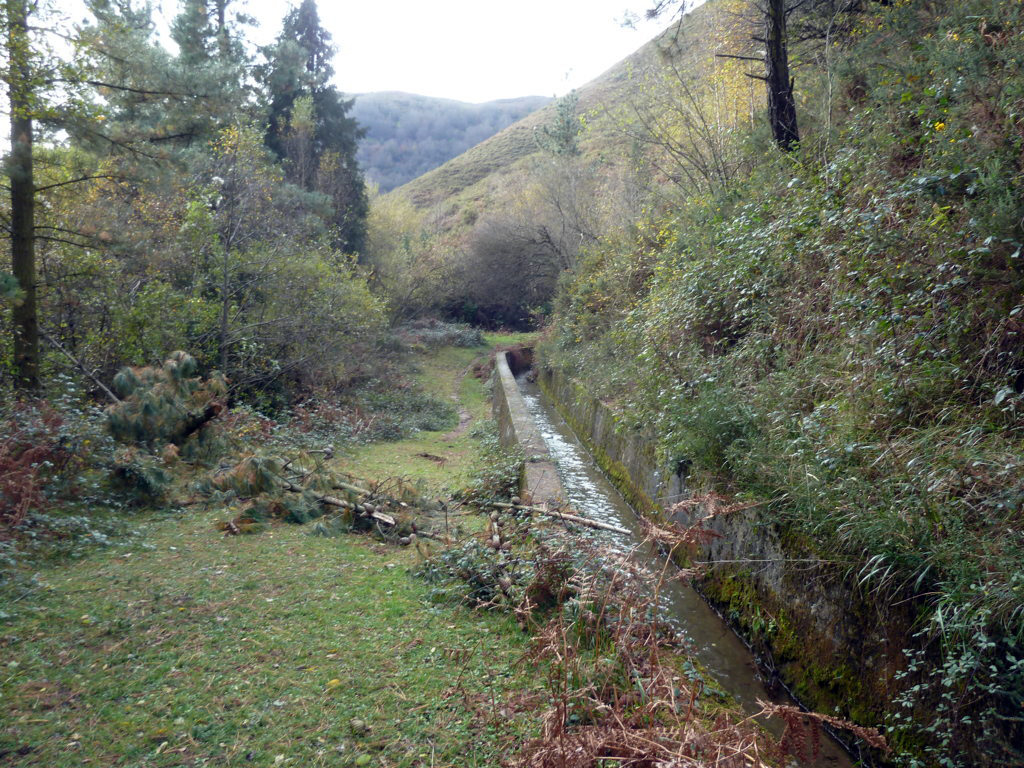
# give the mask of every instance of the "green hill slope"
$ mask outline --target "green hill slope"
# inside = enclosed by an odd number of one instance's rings
[[[536,156],[540,152],[535,133],[555,118],[557,105],[551,102],[453,159],[399,187],[394,194],[408,200],[422,210],[441,209],[449,214],[449,224],[455,224],[454,214],[468,206],[486,210],[498,200],[493,194],[511,174],[523,166],[523,160]],[[665,46],[677,31],[674,24],[671,29],[578,90],[578,112],[588,116],[588,129],[582,139],[585,154],[595,156],[615,141],[613,120],[608,116],[626,105],[642,75],[660,67],[659,48]],[[704,7],[687,16],[686,25],[691,26],[705,23],[709,13]]]
[[[490,137],[551,101],[549,97],[533,96],[475,104],[398,92],[379,92],[358,95],[351,113],[366,131],[366,136],[360,141],[357,158],[369,181],[377,184],[384,193],[433,169]]]

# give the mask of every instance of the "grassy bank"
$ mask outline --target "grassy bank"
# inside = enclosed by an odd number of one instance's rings
[[[420,558],[415,548],[391,548],[361,537],[315,538],[300,526],[280,526],[261,536],[223,537],[213,527],[222,515],[212,512],[149,521],[141,545],[41,572],[46,588],[1,625],[3,728],[0,732],[0,763],[25,766],[118,765],[359,765],[362,754],[386,765],[494,765],[524,724],[500,711],[509,692],[530,687],[515,665],[526,640],[507,617],[430,604],[427,584],[407,576],[406,569]]]
[[[733,495],[758,504],[759,515],[816,557],[839,564],[851,584],[881,606],[880,622],[895,621],[898,606],[913,605],[917,621],[906,640],[904,689],[889,706],[893,731],[904,734],[928,765],[1019,764],[1024,657],[1024,540],[1020,532],[1024,479],[1024,358],[1021,354],[1022,270],[1021,60],[1024,19],[1019,5],[982,0],[929,3],[911,1],[874,6],[830,52],[828,72],[802,71],[803,92],[828,98],[828,128],[813,125],[810,97],[802,144],[791,153],[778,152],[755,130],[734,136],[743,164],[721,190],[686,194],[630,231],[592,246],[563,287],[549,340],[542,350],[548,363],[586,380],[593,393],[618,407],[622,425],[657,433],[665,466],[690,468],[690,487]]]

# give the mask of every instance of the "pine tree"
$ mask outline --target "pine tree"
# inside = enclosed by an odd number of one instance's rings
[[[180,448],[186,445],[204,446],[213,440],[212,422],[224,411],[227,392],[226,380],[216,371],[204,380],[198,374],[198,363],[184,351],[175,351],[159,366],[122,369],[114,379],[114,386],[121,400],[107,410],[107,423],[112,435],[121,442],[136,444],[155,451],[169,444]]]
[[[178,60],[188,66],[205,65],[213,58],[209,43],[213,35],[213,30],[210,23],[208,4],[207,0],[185,0],[179,13],[174,19],[171,26],[171,37],[179,48]]]
[[[6,166],[10,184],[12,273],[19,285],[20,299],[13,308],[15,381],[19,389],[31,392],[40,388],[39,369],[40,365],[35,250],[35,191],[33,155],[34,118],[38,110],[38,93],[32,86],[38,75],[29,29],[29,9],[26,0],[7,0],[3,20],[7,30],[7,80],[10,105],[11,152]]]
[[[535,130],[535,140],[541,149],[556,156],[575,157],[580,156],[579,137],[583,130],[583,124],[578,113],[578,93],[574,90],[557,101],[555,117],[552,122]]]
[[[363,133],[349,113],[354,101],[344,98],[330,81],[335,73],[331,61],[335,53],[329,33],[321,26],[315,0],[305,0],[286,15],[277,42],[263,51],[266,61],[259,74],[265,91],[268,110],[267,146],[284,161],[289,180],[308,190],[328,194],[335,208],[336,246],[344,251],[359,252],[364,246],[368,205],[363,176],[355,158],[358,142]],[[312,118],[312,142],[295,141],[295,115],[297,103],[301,110],[300,122]],[[300,157],[293,154],[300,145],[306,154]],[[315,174],[308,173],[311,165],[318,169]]]
[[[166,111],[167,122],[174,128],[172,137],[186,143],[210,139],[224,127],[242,121],[250,101],[245,69],[251,64],[243,42],[244,27],[253,23],[252,18],[242,13],[232,11],[234,0],[184,0],[181,10],[172,23],[171,36],[180,49],[175,60],[175,78],[182,96],[176,103],[168,103]]]
[[[69,228],[66,222],[54,222],[53,200],[71,185],[103,179],[137,177],[141,166],[165,155],[164,147],[174,127],[167,118],[168,105],[184,105],[190,92],[174,79],[169,56],[153,41],[153,27],[148,6],[137,7],[133,0],[86,0],[93,19],[76,26],[64,19],[53,1],[1,0],[0,5],[2,76],[10,102],[10,155],[3,171],[9,180],[12,275],[18,283],[12,294],[13,379],[18,389],[33,392],[41,388],[39,338],[47,338],[37,301],[36,247],[41,240],[88,248],[97,244],[94,227]],[[53,172],[52,155],[58,148],[51,136],[65,134],[78,160],[52,184],[41,183],[37,167]],[[72,43],[75,57],[60,57],[53,51]],[[39,164],[40,158],[52,157],[49,170]]]
[[[92,172],[51,185],[40,185],[35,171],[40,138],[60,131],[83,143],[101,144],[107,153],[128,147],[127,139],[103,127],[96,90],[127,92],[131,89],[116,81],[96,77],[88,62],[114,58],[112,51],[119,48],[124,36],[119,32],[106,39],[92,39],[76,30],[60,31],[61,17],[51,3],[4,0],[0,5],[0,27],[5,31],[0,43],[4,65],[0,77],[6,85],[10,108],[10,153],[3,170],[9,181],[11,262],[17,291],[12,291],[12,321],[14,384],[19,390],[34,393],[40,389],[40,329],[36,245],[40,239],[75,242],[76,233],[46,225],[39,220],[40,210],[46,210],[46,193],[52,189],[96,178]],[[74,41],[77,55],[74,61],[63,60],[54,53],[51,43],[55,38]],[[94,0],[95,4],[106,9],[111,0]]]

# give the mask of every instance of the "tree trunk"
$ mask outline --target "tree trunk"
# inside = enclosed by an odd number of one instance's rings
[[[226,10],[229,0],[216,0],[217,30],[217,39],[218,51],[221,61],[225,63],[230,60],[231,49],[229,33],[226,22]]]
[[[225,245],[222,262],[223,266],[221,293],[221,306],[219,336],[219,352],[221,373],[227,378],[228,374],[229,322],[230,299],[229,252]]]
[[[787,39],[786,0],[767,0],[765,19],[765,32],[766,52],[765,59],[769,117],[775,142],[783,151],[791,151],[799,141],[799,135],[793,89],[793,81],[789,73]]]
[[[30,46],[27,25],[27,0],[7,0],[9,71],[9,101],[11,109],[11,151],[8,170],[10,180],[12,272],[23,294],[21,301],[13,309],[13,347],[16,387],[23,392],[36,392],[40,387],[40,361],[34,233],[35,225],[34,211],[35,193],[33,167],[33,133],[31,75],[29,66]]]

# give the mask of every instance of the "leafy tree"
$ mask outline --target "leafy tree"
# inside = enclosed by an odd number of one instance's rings
[[[438,311],[447,291],[451,286],[450,273],[452,269],[451,260],[432,234],[427,218],[409,201],[400,197],[375,194],[372,199],[368,223],[366,261],[373,271],[373,278],[379,292],[386,296],[392,321],[397,322]]]
[[[754,83],[746,75],[744,62],[715,55],[720,50],[736,50],[737,37],[744,37],[745,20],[737,24],[737,10],[746,6],[746,0],[720,0],[711,8],[705,7],[700,15],[695,15],[679,26],[661,44],[656,65],[639,72],[633,81],[628,103],[619,116],[619,129],[623,138],[637,146],[636,162],[651,169],[650,175],[678,186],[685,196],[720,191],[727,187],[740,169],[744,158],[735,134],[752,121],[754,112],[763,102],[756,97]]]
[[[751,40],[764,46],[764,51],[752,55],[735,53],[718,55],[727,58],[764,62],[764,75],[749,72],[748,76],[765,82],[767,95],[769,120],[775,141],[779,148],[789,152],[800,142],[794,95],[794,82],[790,75],[788,23],[790,15],[820,0],[751,0],[750,7],[763,26],[763,32],[755,33]],[[670,9],[682,13],[688,8],[687,0],[658,0],[647,12],[648,18],[656,18]]]

